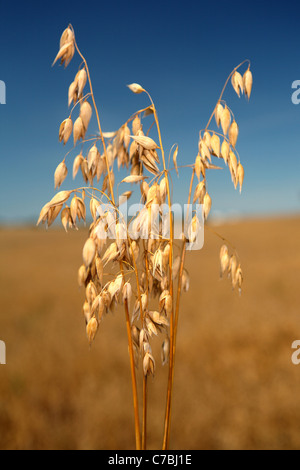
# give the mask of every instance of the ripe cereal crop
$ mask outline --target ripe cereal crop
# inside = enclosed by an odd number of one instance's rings
[[[168,375],[164,421],[162,425],[162,450],[169,449],[177,334],[179,325],[180,303],[182,294],[188,292],[191,280],[185,265],[187,251],[192,248],[211,211],[213,195],[208,192],[208,175],[211,170],[228,169],[234,187],[243,190],[244,170],[236,148],[239,135],[239,127],[232,110],[224,99],[224,93],[230,82],[237,95],[250,99],[253,79],[248,59],[235,67],[229,76],[205,127],[200,130],[195,160],[188,165],[180,165],[180,150],[175,143],[166,155],[156,107],[149,92],[136,82],[127,86],[133,94],[146,94],[149,100],[148,106],[135,112],[116,132],[103,132],[88,65],[76,42],[74,29],[70,24],[61,35],[58,53],[53,64],[60,61],[66,68],[77,54],[81,62],[68,91],[69,114],[59,125],[59,141],[65,146],[72,141],[72,146],[54,172],[54,187],[59,190],[51,200],[43,206],[38,221],[49,227],[60,215],[64,230],[76,228],[80,221],[87,221],[87,208],[92,219],[89,229],[89,235],[82,249],[82,264],[78,270],[78,283],[84,292],[83,313],[88,343],[92,345],[100,328],[105,330],[105,322],[118,303],[123,305],[126,324],[132,387],[136,450],[147,449],[147,413],[150,406],[158,406],[148,401],[148,379],[155,374],[157,357],[153,354],[152,339],[159,336],[161,343],[161,359]],[[171,186],[173,173],[179,177],[181,168],[189,168],[192,176],[186,187],[188,211],[183,222],[183,230],[180,238],[175,236]],[[240,259],[234,246],[217,233],[220,241],[220,276],[229,278],[232,287],[241,293],[243,274]],[[129,221],[125,217],[120,207],[129,201],[135,192],[139,194],[141,207]],[[60,190],[70,170],[75,180],[80,172],[85,183],[76,189]],[[88,135],[89,123],[94,113],[97,121],[97,134]],[[117,179],[120,168],[128,173],[126,177]],[[143,393],[139,397],[137,383],[141,379]],[[201,210],[192,210],[196,203]]]

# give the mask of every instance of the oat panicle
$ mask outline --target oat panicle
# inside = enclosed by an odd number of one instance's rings
[[[105,333],[105,323],[112,312],[123,308],[127,334],[134,408],[135,437],[137,450],[146,449],[148,397],[148,380],[156,374],[156,359],[152,347],[156,336],[160,340],[162,365],[168,365],[167,395],[162,450],[169,449],[171,411],[177,336],[181,298],[198,280],[191,279],[185,265],[188,248],[196,243],[201,228],[201,217],[206,224],[212,209],[213,190],[208,192],[209,177],[213,170],[225,169],[229,173],[235,188],[243,189],[244,169],[237,150],[239,128],[233,113],[222,97],[229,82],[239,97],[243,94],[250,100],[253,80],[250,64],[242,75],[244,62],[234,69],[228,78],[205,128],[199,131],[199,137],[195,144],[195,153],[190,164],[185,165],[186,155],[178,165],[178,144],[174,143],[166,155],[156,108],[149,92],[136,82],[127,86],[135,94],[145,93],[145,99],[149,99],[147,106],[137,111],[115,130],[103,132],[88,65],[77,44],[73,27],[69,25],[62,34],[54,64],[59,61],[67,67],[77,51],[80,67],[72,73],[68,90],[69,117],[62,121],[59,128],[59,142],[72,146],[55,170],[54,179],[55,190],[64,184],[71,167],[73,179],[82,177],[85,186],[57,192],[53,198],[42,207],[38,222],[50,227],[59,217],[64,230],[77,229],[80,223],[87,223],[87,237],[82,250],[82,261],[77,273],[77,280],[83,295],[83,316],[87,339],[91,347],[100,328]],[[184,223],[183,233],[179,240],[175,240],[172,206],[173,200],[172,174],[180,176],[182,166],[191,170],[191,179],[187,188],[189,212]],[[231,244],[224,240],[220,250],[220,277],[229,279],[233,289],[242,291],[243,273],[239,256]],[[126,221],[121,210],[134,195],[143,205]],[[138,373],[142,382],[142,415],[139,408]],[[92,115],[97,123],[97,130],[89,130]],[[202,205],[202,212],[196,209],[197,205]],[[69,141],[73,132],[73,144]]]

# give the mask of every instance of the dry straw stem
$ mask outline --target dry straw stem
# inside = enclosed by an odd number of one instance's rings
[[[86,203],[89,208],[93,221],[89,228],[89,234],[82,251],[83,262],[78,271],[78,284],[85,289],[85,300],[83,308],[88,343],[93,342],[104,319],[121,302],[124,306],[132,385],[136,449],[147,449],[147,414],[150,401],[148,395],[148,375],[154,375],[156,367],[155,358],[152,351],[152,338],[160,334],[164,336],[161,353],[163,365],[168,363],[168,379],[164,425],[163,450],[169,449],[171,415],[175,365],[176,342],[178,329],[181,293],[188,291],[190,282],[189,275],[184,266],[187,244],[195,242],[200,224],[197,214],[192,213],[187,235],[182,238],[182,244],[179,248],[174,242],[171,185],[171,171],[175,170],[178,177],[180,168],[188,167],[192,169],[188,198],[188,202],[203,204],[203,220],[208,218],[212,204],[211,196],[208,192],[207,171],[222,168],[214,164],[213,157],[223,160],[228,167],[235,188],[243,185],[244,170],[236,150],[238,127],[232,111],[222,99],[225,88],[230,78],[233,88],[239,97],[244,93],[249,99],[252,86],[252,75],[249,67],[242,78],[237,66],[230,75],[205,129],[199,132],[198,152],[194,164],[178,166],[178,145],[174,144],[170,149],[167,167],[157,111],[149,92],[139,84],[133,83],[127,87],[135,94],[146,93],[151,105],[134,113],[117,131],[103,133],[93,91],[88,65],[76,42],[74,31],[71,25],[63,32],[60,43],[60,49],[55,61],[59,59],[67,67],[76,50],[83,61],[68,91],[68,104],[74,103],[69,117],[60,124],[59,140],[67,145],[73,131],[74,151],[80,140],[81,150],[73,160],[73,179],[81,171],[83,179],[90,186],[59,192],[42,208],[38,223],[42,222],[50,226],[61,212],[61,221],[64,228],[77,228],[78,221],[86,221]],[[116,161],[118,169],[123,168],[128,172],[119,184],[135,185],[121,194],[121,204],[130,198],[137,184],[141,192],[141,200],[146,205],[126,224],[115,201],[114,187],[115,181],[114,165]],[[221,275],[229,278],[233,289],[241,289],[243,274],[238,255],[234,249],[229,251],[230,244],[223,240],[220,256]],[[55,188],[59,188],[66,179],[68,172],[66,161],[69,151],[56,169],[54,177]],[[141,423],[139,411],[136,370],[141,361],[142,401]],[[93,111],[96,116],[99,134],[91,138],[85,138]],[[167,199],[170,234],[163,233],[164,224],[162,206]],[[214,114],[215,115],[218,131],[208,128]],[[158,137],[157,142],[149,135],[155,125]],[[102,190],[95,187],[94,180],[100,181],[103,177]],[[129,234],[131,224],[138,240],[133,240]],[[143,127],[147,117],[151,122],[146,132]],[[153,217],[158,216],[158,226],[150,224]],[[72,121],[73,110],[79,110],[79,116]],[[88,152],[84,157],[84,146],[90,142]],[[169,169],[171,157],[175,168]],[[90,91],[84,95],[86,83]],[[198,181],[193,192],[195,175]],[[88,101],[88,97],[92,100],[93,108]],[[177,281],[177,291],[173,288]],[[110,237],[115,240],[108,243]]]

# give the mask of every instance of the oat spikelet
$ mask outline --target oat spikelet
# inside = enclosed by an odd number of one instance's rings
[[[235,287],[236,279],[237,261],[237,259],[235,255],[232,255],[230,258],[229,262],[228,275],[229,276],[231,277],[233,288]]]
[[[129,136],[136,142],[145,149],[150,150],[154,150],[158,148],[160,148],[159,147],[154,140],[149,137],[140,135],[142,136]]]
[[[219,158],[220,158],[220,141],[219,136],[214,133],[212,137],[211,138],[211,148],[213,153]]]
[[[143,360],[143,371],[145,376],[152,374],[154,377],[155,369],[155,362],[154,358],[152,354],[148,352],[146,352],[146,353]]]
[[[133,84],[127,85],[128,87],[133,93],[138,94],[139,94],[145,91],[140,85],[136,83],[131,83]]]
[[[89,102],[87,101],[85,101],[81,104],[80,109],[80,115],[85,131],[87,131],[88,127],[92,114],[92,108]]]
[[[223,109],[224,109],[221,103],[217,103],[215,110],[215,118],[217,126],[219,127],[221,122],[221,117],[223,113]]]
[[[139,131],[141,128],[141,122],[139,116],[137,115],[134,119],[132,123],[132,131],[134,135],[137,135]]]
[[[61,123],[59,131],[59,140],[60,142],[63,141],[64,145],[66,144],[70,137],[72,133],[73,128],[73,124],[71,118],[67,118]]]
[[[163,366],[167,364],[169,360],[170,348],[170,341],[168,337],[166,337],[162,344],[161,356],[162,364]]]
[[[238,126],[235,120],[234,120],[230,126],[228,133],[230,144],[231,144],[233,148],[235,148],[238,136],[239,131]]]
[[[79,98],[82,96],[83,90],[86,84],[87,80],[87,76],[85,68],[82,68],[78,73],[76,77],[77,89],[78,96]]]
[[[177,144],[173,153],[173,162],[178,178],[179,176],[177,161],[178,151],[178,146]]]
[[[203,136],[203,140],[209,149],[211,149],[211,136],[209,132],[207,131],[205,131]]]
[[[54,196],[48,204],[50,205],[48,206],[52,206],[66,202],[69,198],[72,192],[73,191],[61,191]]]
[[[250,98],[252,89],[253,81],[253,77],[251,72],[249,68],[245,73],[243,77],[244,88],[245,90],[245,94],[248,98],[248,101]]]
[[[129,305],[131,300],[132,294],[132,288],[130,282],[126,282],[123,287],[123,301],[125,301],[126,300]]]
[[[76,143],[80,138],[84,139],[85,135],[85,131],[84,127],[83,122],[80,116],[76,119],[73,129],[74,145],[76,145]]]
[[[94,259],[96,252],[96,245],[94,240],[90,238],[89,237],[84,246],[82,256],[83,254],[83,261],[86,267],[88,268],[92,263]]]
[[[233,180],[236,178],[237,172],[237,167],[238,163],[237,162],[237,158],[234,152],[232,151],[230,151],[229,154],[229,168],[231,172]]]
[[[200,225],[199,221],[197,216],[195,215],[192,220],[189,228],[188,233],[190,243],[194,243],[196,241],[198,233],[199,233]]]
[[[87,278],[88,274],[87,270],[84,264],[79,268],[78,273],[78,283],[79,287],[81,287],[85,286],[85,282]]]
[[[207,220],[209,214],[211,209],[212,203],[211,197],[210,197],[208,193],[206,193],[204,197],[203,204],[203,215],[205,220]]]
[[[230,146],[226,139],[224,139],[222,143],[221,150],[221,155],[224,160],[224,161],[227,165],[229,158]]]
[[[68,106],[70,106],[73,100],[74,105],[75,104],[77,100],[77,86],[76,82],[73,81],[70,85],[69,87],[68,94]]]
[[[235,278],[235,287],[237,284],[239,291],[240,296],[241,294],[241,289],[243,281],[243,275],[240,263],[236,271]]]
[[[167,181],[165,177],[161,180],[160,187],[160,200],[162,204],[165,202],[167,194]]]
[[[70,206],[70,210],[72,221],[74,226],[76,225],[76,221],[78,213],[78,198],[75,194],[74,197],[72,199]]]
[[[74,160],[73,165],[73,179],[75,179],[80,167],[81,167],[82,163],[84,159],[82,155],[83,154],[79,154]]]
[[[66,44],[67,44],[70,42],[74,41],[74,34],[71,28],[68,26],[63,32],[60,39],[60,49]]]
[[[200,182],[201,172],[201,156],[199,155],[197,155],[195,163],[195,172],[198,179]]]
[[[145,179],[146,178],[145,176],[131,175],[122,180],[121,183],[137,183]]]
[[[55,171],[54,178],[55,189],[60,187],[62,183],[63,183],[67,176],[68,172],[67,168],[64,161],[58,165],[58,166]]]
[[[70,216],[70,211],[69,207],[66,207],[62,210],[61,215],[61,221],[64,228],[67,233],[67,230],[68,224],[71,225],[72,225],[71,214]]]
[[[124,145],[126,149],[128,149],[130,142],[130,133],[131,135],[129,127],[126,125],[125,124],[124,131]]]
[[[199,151],[201,156],[204,160],[206,159],[210,161],[211,163],[211,155],[209,149],[203,140],[200,140],[199,143]]]
[[[234,89],[238,96],[239,98],[240,96],[240,94],[243,93],[244,86],[243,83],[243,79],[241,75],[238,71],[235,71],[232,76],[231,78],[231,82]]]
[[[61,205],[57,205],[51,208],[50,209],[47,218],[47,224],[49,228],[55,220],[59,214],[63,206],[63,204],[59,204]]]
[[[190,278],[187,270],[185,268],[183,271],[182,278],[181,283],[182,281],[182,288],[184,292],[188,292],[189,291],[190,283]]]
[[[228,269],[229,265],[229,260],[230,260],[229,256],[228,247],[225,245],[224,244],[221,248],[220,253],[220,263],[221,267],[220,274],[221,279],[225,273]]]
[[[97,165],[98,160],[100,156],[99,152],[96,146],[96,144],[94,144],[89,151],[87,158],[88,164],[88,169],[91,170],[91,169],[96,167]]]
[[[196,187],[193,200],[193,204],[195,204],[196,201],[199,200],[199,203],[202,204],[204,196],[206,192],[205,180],[202,180]]]
[[[224,135],[226,135],[230,125],[231,119],[230,111],[229,110],[227,106],[225,106],[221,116],[221,125]]]
[[[86,332],[88,340],[90,345],[92,344],[95,338],[96,334],[98,330],[98,323],[95,317],[92,317],[88,323],[86,328]]]
[[[65,68],[69,64],[74,55],[75,51],[74,41],[69,41],[71,42],[68,42],[62,46],[53,62],[52,67],[57,61],[57,60],[61,59],[61,64],[65,63]]]
[[[240,186],[240,192],[241,194],[243,184],[244,176],[244,169],[241,163],[239,163],[237,169],[237,180]]]

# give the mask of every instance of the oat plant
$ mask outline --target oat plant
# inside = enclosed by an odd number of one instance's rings
[[[127,330],[132,386],[136,449],[146,449],[147,441],[148,377],[155,375],[156,359],[152,351],[151,343],[154,336],[161,336],[161,361],[167,366],[168,380],[164,423],[162,423],[162,450],[169,449],[172,399],[176,347],[181,295],[189,289],[189,275],[185,267],[186,250],[196,241],[202,222],[207,220],[213,202],[207,190],[208,171],[228,168],[234,186],[242,189],[244,171],[236,147],[239,130],[234,114],[222,97],[230,80],[238,96],[245,95],[249,100],[252,87],[252,77],[249,60],[244,61],[230,73],[205,128],[199,131],[199,138],[195,161],[190,163],[191,179],[187,187],[187,203],[190,208],[183,225],[187,227],[180,238],[175,240],[172,207],[171,177],[173,173],[178,175],[183,165],[177,164],[178,148],[176,144],[165,154],[157,111],[149,92],[136,82],[128,85],[130,91],[136,94],[145,93],[149,100],[148,106],[136,112],[115,132],[103,132],[95,99],[88,65],[76,42],[73,26],[69,25],[62,34],[58,53],[54,61],[68,66],[76,52],[80,59],[78,69],[68,91],[69,114],[59,127],[59,139],[65,146],[72,137],[74,143],[54,172],[55,189],[59,189],[66,178],[73,158],[72,170],[74,179],[81,172],[84,184],[75,189],[61,190],[42,208],[38,222],[50,226],[60,214],[64,229],[75,228],[81,220],[86,221],[88,205],[92,220],[82,254],[83,262],[78,271],[78,282],[85,292],[83,312],[88,342],[92,344],[102,323],[118,303],[123,305]],[[220,257],[221,275],[229,278],[233,288],[241,289],[243,275],[237,252],[231,244],[219,235],[221,240]],[[132,197],[135,187],[142,206],[128,221],[120,207]],[[94,134],[88,134],[89,121],[95,112],[98,127]],[[127,171],[127,176],[118,183],[115,168]],[[137,380],[142,380],[142,396],[138,397]],[[196,203],[202,206],[201,212],[192,210]]]

